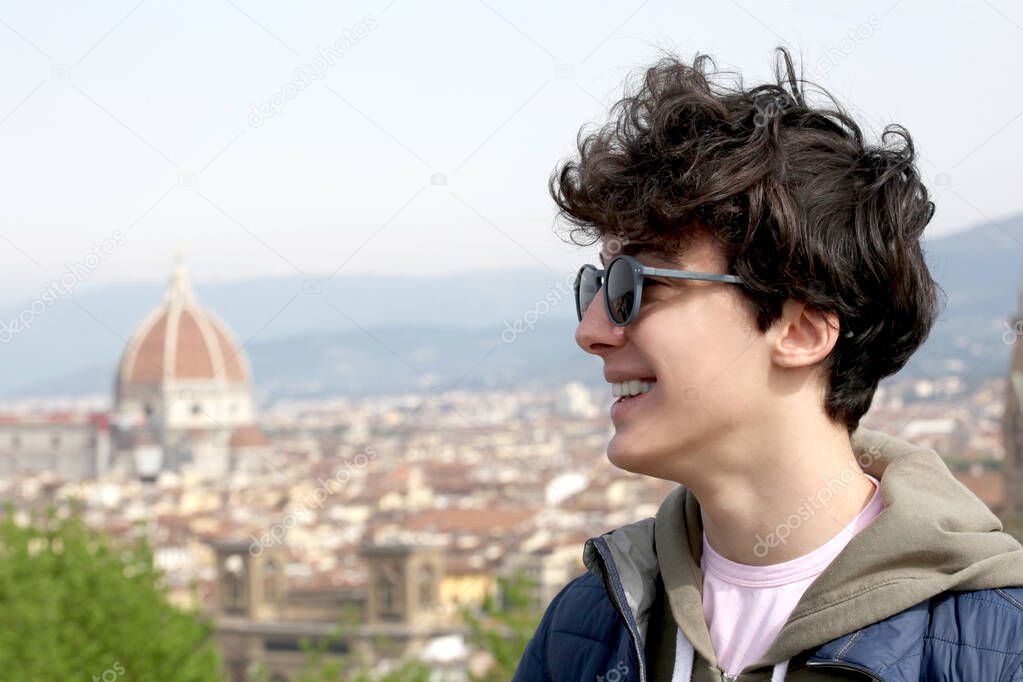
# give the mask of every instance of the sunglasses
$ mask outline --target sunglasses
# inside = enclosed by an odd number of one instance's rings
[[[603,284],[605,307],[609,318],[616,326],[627,326],[637,318],[642,298],[642,289],[645,278],[653,276],[658,277],[712,281],[743,284],[740,276],[649,267],[628,255],[618,255],[613,258],[604,270],[589,264],[583,265],[578,272],[574,287],[577,315],[580,322]]]

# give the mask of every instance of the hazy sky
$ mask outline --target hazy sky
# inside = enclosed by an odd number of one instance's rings
[[[166,280],[175,248],[181,248],[197,282],[301,272],[313,278],[334,272],[445,272],[540,265],[568,273],[589,257],[555,237],[546,180],[556,162],[572,152],[579,126],[604,119],[608,105],[619,98],[624,78],[654,59],[660,46],[690,57],[697,51],[712,53],[721,67],[741,70],[748,84],[769,77],[774,45],[785,44],[803,56],[808,73],[847,104],[874,135],[889,121],[907,125],[922,155],[921,167],[939,207],[929,232],[935,235],[1023,210],[1019,165],[1023,136],[1021,80],[1023,8],[1007,1],[940,4],[909,0],[837,5],[817,2],[507,2],[464,0],[457,2],[279,3],[248,0],[125,0],[120,2],[4,3],[0,8],[0,254],[0,302],[37,295],[46,282],[99,253],[77,271],[78,291],[130,280]],[[310,84],[299,91],[285,86],[302,79]]]

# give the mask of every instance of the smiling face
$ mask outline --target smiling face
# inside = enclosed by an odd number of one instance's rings
[[[750,421],[755,421],[768,391],[769,351],[754,323],[740,287],[734,284],[696,280],[649,278],[644,283],[641,308],[635,321],[627,327],[618,327],[608,319],[601,290],[577,327],[575,338],[582,349],[603,358],[605,379],[616,382],[625,379],[657,379],[650,390],[611,409],[615,433],[608,446],[608,459],[621,469],[672,480],[685,480],[700,464],[685,454],[714,451],[734,431],[741,433]],[[708,232],[698,227],[682,258],[672,261],[642,250],[633,254],[643,265],[724,274],[730,272],[721,247]],[[601,255],[606,264],[613,257],[604,244]]]

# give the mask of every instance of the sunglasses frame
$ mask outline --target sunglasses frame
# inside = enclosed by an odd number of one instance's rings
[[[648,277],[658,277],[722,282],[729,283],[744,284],[744,280],[736,275],[658,268],[646,266],[630,255],[621,254],[614,257],[603,270],[591,264],[582,265],[577,274],[574,287],[577,316],[581,322],[586,311],[582,310],[580,303],[580,287],[583,273],[590,268],[600,280],[599,288],[603,290],[605,310],[609,320],[617,326],[625,327],[633,322],[638,315],[641,306],[643,282]],[[625,321],[619,323],[613,316],[611,310],[610,296],[603,280],[607,272],[611,270],[619,260],[623,260],[629,265],[633,280],[634,300],[636,301]]]

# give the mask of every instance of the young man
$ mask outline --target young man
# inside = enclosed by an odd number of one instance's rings
[[[610,411],[615,430],[606,455],[620,469],[678,482],[655,516],[587,540],[582,555],[589,572],[571,581],[550,603],[519,664],[514,680],[810,682],[828,680],[1023,682],[1023,550],[982,502],[955,479],[936,452],[858,425],[881,379],[898,371],[927,337],[938,312],[937,287],[929,273],[918,241],[934,210],[916,169],[911,138],[899,125],[887,128],[879,146],[869,146],[842,107],[816,108],[805,99],[787,50],[780,48],[776,84],[725,87],[708,75],[709,56],[699,54],[690,66],[669,55],[647,70],[639,88],[616,105],[610,124],[580,139],[578,156],[551,175],[551,193],[577,234],[601,242],[601,267],[583,266],[577,283],[578,345],[602,359],[616,401]]]

